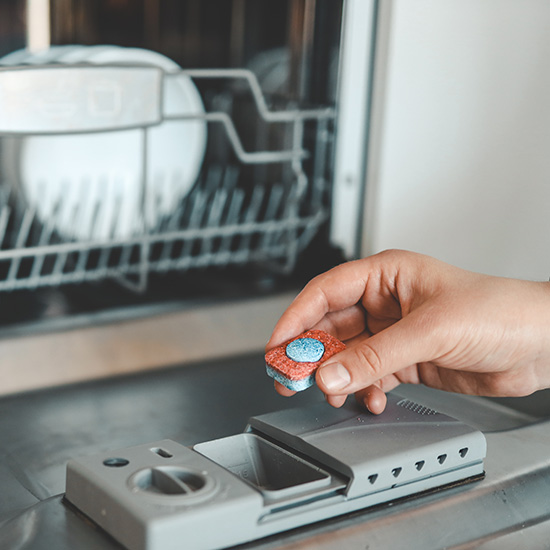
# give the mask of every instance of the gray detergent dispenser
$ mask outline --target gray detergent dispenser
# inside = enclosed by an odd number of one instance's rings
[[[323,403],[299,409],[293,409],[252,417],[244,433],[195,445],[192,449],[170,440],[165,440],[70,461],[67,467],[66,500],[77,508],[130,550],[214,549],[228,547],[364,508],[482,477],[486,443],[482,432],[415,402],[389,395],[387,407],[382,415],[374,416],[352,402],[337,410]]]

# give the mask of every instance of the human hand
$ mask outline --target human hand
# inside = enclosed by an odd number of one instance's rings
[[[316,376],[317,384],[332,406],[341,407],[351,392],[375,414],[383,412],[386,402],[385,393],[401,383],[421,383],[434,388],[463,393],[490,396],[522,396],[550,386],[550,284],[488,276],[462,270],[429,257],[405,251],[388,251],[363,259],[343,264],[313,279],[296,298],[279,320],[267,345],[268,350],[307,330],[321,329],[346,342],[347,349],[333,356],[319,367]],[[287,396],[295,393],[275,382],[277,392]]]

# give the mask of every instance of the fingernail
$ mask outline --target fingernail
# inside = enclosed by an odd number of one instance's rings
[[[323,366],[319,370],[319,374],[322,382],[327,389],[331,391],[343,389],[345,387],[351,382],[351,376],[345,367],[339,363],[333,363]]]

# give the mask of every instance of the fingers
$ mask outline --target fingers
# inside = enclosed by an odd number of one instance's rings
[[[281,395],[285,397],[289,397],[295,394],[296,392],[287,388],[278,382],[276,380],[274,383],[275,390]]]
[[[325,395],[327,402],[335,408],[339,408],[344,405],[348,395]],[[285,397],[289,397],[296,394],[296,392],[289,389],[284,386],[278,382],[274,382],[275,390],[281,395]]]
[[[311,328],[321,330],[328,333],[342,341],[346,341],[364,333],[366,329],[366,318],[364,309],[360,305],[356,304],[341,311],[327,313],[321,322]]]
[[[343,406],[347,398],[347,395],[328,395],[330,396],[325,396],[328,403],[332,406],[336,408],[339,408]]]
[[[288,308],[279,320],[266,347],[270,349],[301,333],[314,327],[322,321],[328,313],[344,310],[356,305],[360,300],[365,288],[368,277],[376,276],[365,266],[368,259],[343,264],[313,279],[302,291]]]
[[[357,311],[360,305],[368,312],[370,321],[375,326],[383,328],[403,315],[403,299],[406,294],[409,299],[410,292],[406,292],[402,288],[398,293],[397,286],[398,279],[405,281],[419,281],[419,273],[424,273],[426,257],[403,251],[386,251],[370,257],[342,264],[316,277],[308,283],[283,314],[276,325],[266,348],[270,349],[305,331],[313,328],[323,322],[331,322],[329,314],[350,309]],[[399,277],[404,271],[406,276]]]
[[[320,322],[306,330],[322,330],[343,341],[349,340],[364,333],[367,330],[364,309],[357,304],[344,310],[328,313]],[[267,350],[272,349],[271,341],[266,347]],[[293,337],[298,336],[295,333]]]
[[[357,401],[368,409],[372,413],[376,415],[381,414],[385,409],[387,401],[386,395],[382,389],[375,385],[373,385],[356,393],[356,397]]]
[[[430,295],[434,281],[428,282],[425,274],[434,271],[425,269],[427,258],[400,251],[391,251],[341,265],[311,280],[285,312],[276,325],[266,348],[271,349],[307,330],[315,328],[326,331],[349,344],[348,349],[334,356],[319,367],[316,376],[317,383],[331,405],[339,408],[349,394],[368,388],[363,398],[369,410],[377,414],[385,408],[385,387],[380,387],[383,379],[411,366],[417,373],[416,364],[434,358],[441,340],[427,338],[423,331],[423,319],[416,315],[422,307],[421,295]],[[276,384],[276,390],[282,395],[288,396],[294,393]],[[399,384],[399,378],[393,375],[393,384]]]
[[[338,395],[354,393],[375,384],[386,377],[423,361],[432,359],[442,353],[441,338],[425,329],[422,314],[417,311],[371,337],[359,338],[347,349],[335,355],[320,366],[316,374],[317,385],[327,395]]]

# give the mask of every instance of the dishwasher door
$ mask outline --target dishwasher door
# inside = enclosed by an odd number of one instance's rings
[[[196,443],[242,432],[250,416],[302,405],[311,405],[322,401],[321,393],[311,390],[288,400],[276,394],[264,372],[262,354],[250,354],[177,368],[0,398],[0,477],[3,497],[0,501],[0,548],[12,550],[74,550],[102,550],[120,548],[112,539],[63,501],[66,463],[70,459],[166,438],[191,446]],[[547,451],[550,444],[548,391],[526,398],[501,401],[448,394],[419,387],[402,386],[396,390],[396,394],[453,416],[482,430],[487,440],[486,476],[483,481],[430,493],[372,509],[363,510],[246,544],[245,548],[330,549],[338,546],[351,549],[408,547],[421,549],[438,548],[495,548],[504,543],[523,548],[542,548],[548,540],[550,509],[547,496],[550,489],[550,462]]]

